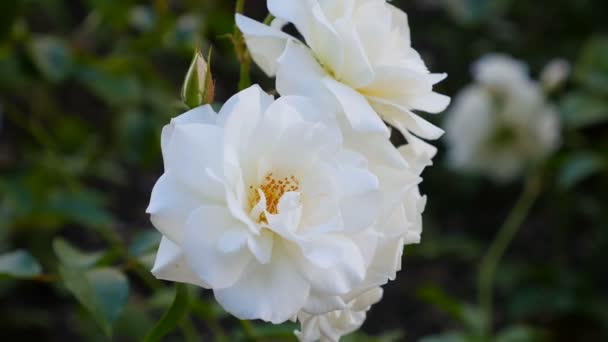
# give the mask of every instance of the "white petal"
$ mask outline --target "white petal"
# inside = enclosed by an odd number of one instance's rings
[[[365,97],[353,89],[329,77],[324,77],[323,82],[324,86],[330,90],[342,107],[350,123],[354,129],[363,132],[380,132],[388,135],[388,129],[374,109],[370,106]]]
[[[373,106],[383,117],[386,121],[402,132],[410,131],[419,136],[426,139],[437,139],[443,135],[444,131],[438,127],[421,118],[420,116],[401,106],[395,103],[389,102],[385,100],[377,98],[368,98]]]
[[[215,289],[231,286],[240,278],[244,270],[253,258],[247,247],[231,252],[224,252],[220,247],[220,241],[228,234],[240,233],[246,229],[230,215],[228,210],[224,207],[216,206],[202,206],[193,213],[189,218],[182,245],[186,259],[198,276]]]
[[[438,113],[443,111],[447,108],[450,103],[450,97],[437,93],[433,92],[429,92],[423,96],[417,97],[411,100],[409,104],[413,107],[412,108],[424,111],[431,113]]]
[[[251,135],[260,121],[260,118],[267,109],[274,101],[274,97],[264,92],[258,85],[254,85],[241,91],[230,98],[222,107],[219,113],[218,123],[226,127],[225,132],[224,143],[234,146],[239,152],[250,143]]]
[[[200,123],[213,125],[216,121],[217,115],[210,105],[205,105],[193,109],[172,119],[170,124],[163,127],[161,138],[161,147],[163,156],[168,155],[168,146],[174,131],[174,126],[178,124]],[[165,170],[167,167],[165,163]]]
[[[161,240],[153,268],[151,271],[156,278],[171,281],[187,283],[207,288],[210,286],[204,282],[195,274],[187,263],[180,247],[164,236]]]
[[[176,243],[181,243],[187,220],[190,214],[206,200],[196,192],[176,180],[171,171],[167,171],[159,179],[153,188],[149,205],[146,212],[150,214],[153,225],[164,235]]]
[[[283,246],[275,246],[271,261],[267,264],[260,264],[254,261],[249,265],[240,278],[233,286],[221,289],[214,289],[215,297],[224,309],[240,319],[259,319],[277,324],[289,320],[305,303],[311,287],[294,266]]]
[[[204,124],[180,124],[175,126],[173,134],[167,150],[167,155],[164,156],[167,168],[175,176],[177,180],[211,201],[218,203],[222,201],[224,193],[223,186],[209,176],[205,169],[212,169],[220,175],[222,155],[222,145],[223,133],[221,129],[215,126]]]
[[[370,227],[375,221],[380,211],[382,203],[382,194],[379,190],[379,183],[378,178],[367,170],[363,169],[348,167],[342,167],[338,172],[339,187],[342,191],[344,196],[340,202],[341,214],[343,221],[345,230],[351,232],[358,231]]]
[[[259,235],[251,235],[247,242],[249,249],[253,254],[258,262],[262,264],[266,264],[270,261],[272,254],[274,241],[272,233],[266,229],[262,229]]]
[[[342,39],[342,43],[345,49],[345,55],[349,57],[344,59],[344,64],[341,73],[335,75],[337,79],[354,88],[362,87],[370,83],[374,77],[374,71],[368,59],[357,32],[354,23],[350,20],[344,18],[336,21],[336,28]]]
[[[288,22],[290,22],[294,24],[302,34],[306,34],[309,23],[311,11],[309,6],[310,2],[306,1],[296,1],[274,0],[267,0],[267,6],[270,13],[276,17]]]
[[[333,296],[321,295],[315,292],[316,291],[311,291],[306,303],[306,305],[301,309],[305,312],[312,315],[318,315],[341,309],[345,308],[346,304],[343,299],[339,296]]]
[[[371,306],[379,302],[383,295],[383,290],[380,286],[370,290],[357,297],[351,307],[352,311],[365,311],[369,310]]]
[[[406,40],[404,43],[408,45],[411,44],[409,24],[409,21],[406,13],[397,7],[387,2],[386,4],[391,11],[392,15],[392,22],[393,26],[399,30],[401,34],[402,38]]]
[[[307,45],[310,46],[319,60],[336,75],[342,75],[344,71],[346,55],[345,46],[341,37],[327,18],[320,5],[315,1],[312,8],[312,22],[310,26],[310,33],[302,32],[306,40]],[[352,56],[347,57],[352,59]]]
[[[319,293],[330,295],[336,295],[343,294],[351,290],[363,280],[365,276],[365,263],[357,245],[348,239],[337,235],[327,235],[304,242],[299,242],[300,247],[305,258],[300,260],[300,265],[308,280],[312,284],[312,288]]]
[[[250,53],[255,62],[268,76],[273,77],[276,73],[276,62],[279,56],[283,53],[288,39],[293,39],[279,29],[268,26],[236,13],[236,23],[238,27],[243,33]]]
[[[218,248],[220,252],[229,253],[237,252],[247,243],[249,236],[248,232],[240,231],[228,231],[219,238],[218,243]]]
[[[409,143],[398,148],[399,153],[407,160],[414,169],[417,174],[421,174],[424,168],[433,164],[432,160],[437,152],[437,148],[434,146],[422,140],[407,131],[404,135],[408,142]]]
[[[389,280],[395,280],[396,272],[400,270],[401,266],[401,259],[403,251],[403,247],[404,243],[403,239],[393,239],[378,246],[376,255],[372,261],[365,280],[365,286],[369,288],[377,286],[383,285]]]
[[[322,85],[322,80],[327,74],[311,54],[310,50],[305,46],[300,43],[292,41],[288,41],[285,51],[278,59],[278,64],[276,82],[277,91],[282,95],[297,95],[310,97],[314,102],[324,106],[334,106],[335,101],[331,93]],[[331,111],[336,109],[329,107],[327,110]]]

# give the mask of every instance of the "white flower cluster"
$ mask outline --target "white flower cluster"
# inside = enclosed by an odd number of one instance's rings
[[[281,96],[276,100],[255,85],[229,98],[217,115],[209,105],[198,107],[178,117],[163,129],[161,142],[165,171],[153,189],[148,212],[155,227],[164,234],[152,272],[157,278],[209,287],[223,308],[240,319],[259,319],[275,323],[298,320],[303,327],[296,334],[301,341],[333,341],[361,327],[368,309],[382,297],[381,286],[393,279],[401,268],[403,245],[419,243],[426,198],[419,193],[420,175],[435,155],[436,149],[416,136],[433,140],[444,133],[412,111],[441,112],[448,104],[450,99],[431,90],[446,75],[430,73],[410,43],[407,15],[383,0],[268,0],[269,11],[276,19],[268,26],[239,15],[235,17],[255,62],[270,76],[276,76],[276,87]],[[396,149],[390,142],[387,122],[399,130],[409,143]],[[306,41],[300,41],[281,30],[287,22],[294,24]]]
[[[543,86],[529,77],[527,65],[506,55],[492,54],[482,58],[473,65],[473,75],[475,83],[465,88],[456,97],[445,124],[449,158],[453,168],[483,173],[499,181],[508,181],[517,177],[529,164],[540,160],[556,149],[560,140],[560,128],[557,111],[547,100],[543,90]],[[542,84],[549,88],[554,87],[565,78],[566,68],[563,63],[551,64],[543,78],[548,80]]]

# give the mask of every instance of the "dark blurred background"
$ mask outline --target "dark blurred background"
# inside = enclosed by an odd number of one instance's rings
[[[60,341],[139,341],[174,299],[172,285],[152,279],[149,271],[159,237],[144,213],[152,186],[163,171],[159,140],[161,127],[182,111],[178,93],[195,47],[214,50],[212,61],[218,104],[237,91],[239,67],[229,36],[233,29],[234,1],[222,0],[144,1],[122,0],[6,0],[0,2],[0,330],[5,339]],[[608,2],[604,0],[552,1],[501,0],[413,0],[392,2],[409,13],[413,44],[432,71],[450,74],[437,90],[452,96],[471,81],[470,64],[487,52],[505,52],[528,63],[534,79],[551,59],[561,57],[572,63],[572,75],[563,89],[551,95],[562,116],[562,147],[549,161],[542,193],[498,269],[496,282],[495,341],[608,341],[608,91]],[[429,196],[421,245],[407,246],[399,278],[385,287],[385,299],[372,309],[361,332],[348,338],[352,341],[416,341],[433,334],[424,341],[475,341],[469,334],[484,321],[476,306],[476,277],[480,259],[521,191],[522,181],[496,185],[482,176],[462,175],[448,169],[442,145],[434,166],[426,170],[423,191]],[[256,321],[250,326],[224,314],[209,294],[191,288],[190,313],[168,340],[254,340],[263,341],[290,340],[294,325],[274,327]],[[245,14],[261,21],[267,13],[263,0],[247,0]],[[252,78],[270,92],[274,83],[254,67]],[[446,114],[431,117],[440,124]]]

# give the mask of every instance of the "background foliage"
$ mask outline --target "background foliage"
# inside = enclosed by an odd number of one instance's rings
[[[195,47],[214,48],[213,68],[216,79],[216,99],[221,103],[237,90],[238,62],[227,34],[232,32],[234,2],[226,0],[141,1],[129,0],[15,0],[0,2],[0,327],[5,339],[124,341],[155,340],[177,324],[179,328],[168,336],[168,340],[292,340],[294,325],[272,326],[256,322],[241,322],[226,315],[215,303],[210,293],[184,286],[177,287],[154,279],[149,272],[159,237],[144,213],[152,186],[162,170],[159,142],[160,128],[183,109],[178,101],[181,83]],[[544,175],[542,194],[498,269],[494,341],[598,341],[608,339],[608,280],[605,266],[608,255],[608,26],[605,19],[608,2],[600,0],[567,1],[483,0],[413,0],[394,2],[409,13],[414,43],[432,70],[450,74],[439,90],[451,96],[470,81],[469,63],[490,51],[506,52],[529,63],[534,78],[551,58],[564,57],[573,64],[573,75],[565,87],[553,95],[563,119],[563,144]],[[481,257],[521,190],[521,183],[494,184],[481,177],[457,174],[447,168],[440,153],[435,166],[425,172],[424,192],[429,195],[423,244],[407,247],[403,270],[397,280],[386,287],[384,300],[372,309],[362,332],[347,338],[351,341],[473,341],[485,318],[476,306],[476,272]],[[245,13],[260,20],[267,12],[262,0],[249,0]],[[252,79],[272,91],[272,82],[254,67]]]

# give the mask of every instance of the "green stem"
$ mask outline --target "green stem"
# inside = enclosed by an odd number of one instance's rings
[[[246,320],[240,320],[240,323],[242,327],[246,337],[247,341],[257,341],[257,339],[254,328],[250,321]]]
[[[246,62],[241,63],[240,72],[239,86],[239,90],[242,90],[247,88],[251,85],[250,72],[250,61],[246,61]]]
[[[268,14],[264,20],[263,23],[266,25],[270,25],[274,19],[275,18],[272,14]]]
[[[244,8],[245,0],[237,0],[236,7],[236,8],[235,12],[241,14],[244,12]]]
[[[240,63],[240,67],[239,90],[243,90],[251,85],[250,72],[251,58],[249,53],[242,33],[235,24],[234,28],[233,43],[235,47],[235,51]],[[237,0],[235,12],[241,14],[244,12],[245,0]]]
[[[480,307],[486,319],[486,323],[482,332],[483,336],[488,336],[492,332],[493,296],[493,285],[497,266],[530,210],[538,196],[540,192],[540,172],[533,172],[530,177],[526,182],[525,187],[515,205],[490,246],[480,265],[478,282],[479,290],[478,298]]]

